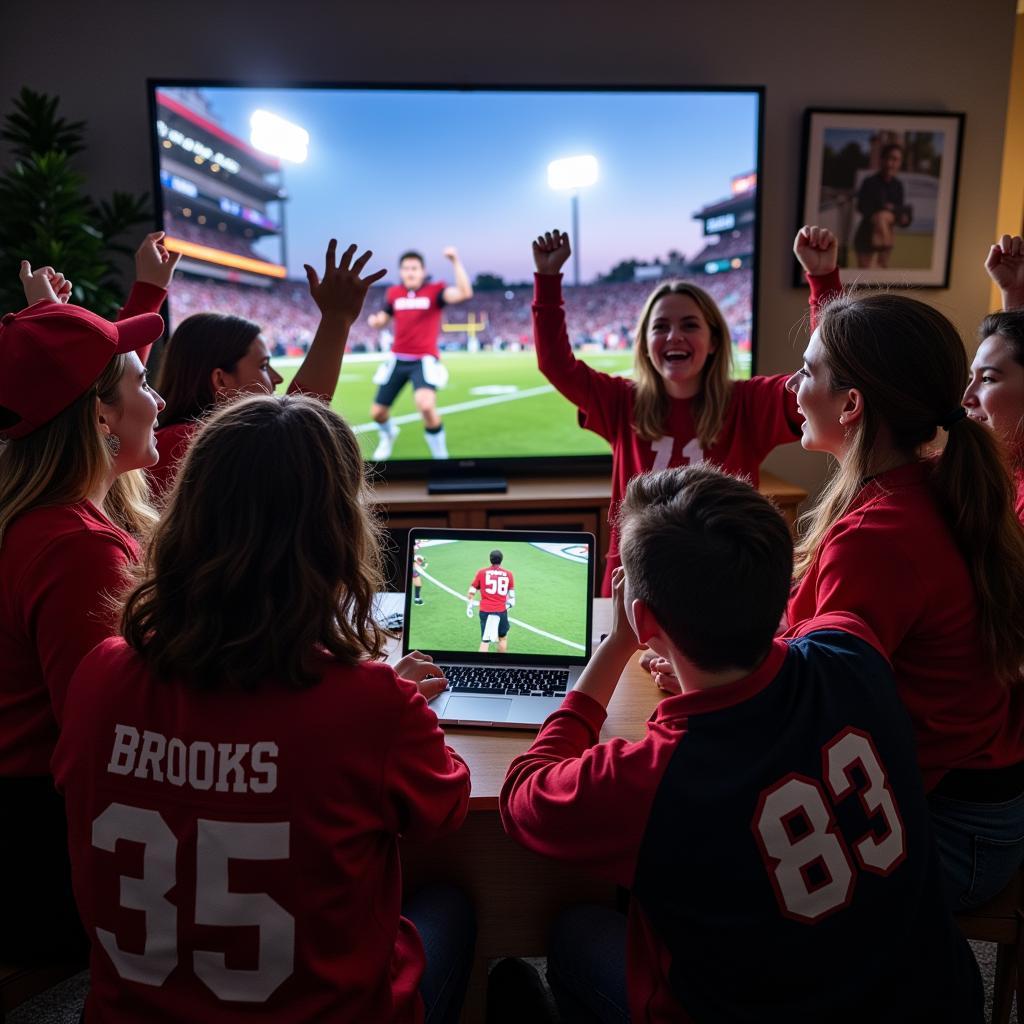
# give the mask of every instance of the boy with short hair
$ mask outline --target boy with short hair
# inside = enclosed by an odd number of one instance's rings
[[[799,637],[783,641],[774,636],[788,597],[793,543],[782,515],[750,486],[709,467],[693,466],[636,477],[629,485],[621,514],[623,568],[614,579],[614,625],[560,710],[550,717],[531,748],[511,764],[499,803],[505,827],[514,838],[537,852],[578,865],[632,891],[629,922],[604,907],[570,911],[557,927],[549,958],[549,977],[566,1017],[608,1019],[608,1008],[639,1021],[748,1022],[981,1021],[981,980],[969,948],[947,911],[909,721],[896,695],[890,667],[864,622],[837,612],[804,623]],[[641,643],[670,661],[683,693],[661,700],[642,741],[598,740],[619,676]]]

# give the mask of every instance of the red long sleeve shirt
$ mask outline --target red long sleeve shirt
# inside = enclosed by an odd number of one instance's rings
[[[46,775],[61,721],[67,685],[83,656],[114,631],[114,621],[104,602],[125,584],[124,569],[141,555],[133,538],[115,526],[87,500],[74,505],[32,509],[12,521],[0,547],[0,777]]]
[[[733,382],[723,424],[714,445],[705,452],[696,436],[692,399],[671,400],[663,437],[652,443],[639,437],[634,428],[634,385],[630,379],[601,373],[574,357],[568,336],[561,287],[561,275],[536,275],[533,308],[534,332],[539,368],[552,385],[579,409],[581,425],[607,440],[612,448],[611,528],[602,593],[610,597],[610,576],[619,563],[617,513],[629,480],[645,471],[680,466],[707,461],[731,473],[749,477],[756,487],[762,461],[777,446],[799,438],[801,421],[794,396],[785,389],[786,374]]]
[[[380,662],[350,667],[329,661],[318,684],[296,691],[270,682],[254,690],[199,691],[184,681],[157,681],[122,638],[101,643],[82,663],[70,685],[65,720],[53,761],[54,777],[66,800],[72,875],[80,916],[93,944],[87,1022],[272,1021],[278,1024],[318,1021],[418,1022],[424,1012],[418,989],[425,961],[422,945],[412,923],[402,917],[398,837],[425,839],[458,828],[468,811],[469,768],[446,744],[436,718],[414,685]]]
[[[825,535],[811,565],[794,590],[787,610],[791,633],[805,620],[836,610],[855,614],[870,626],[893,665],[898,690],[914,725],[919,762],[928,791],[952,768],[996,768],[1016,764],[1024,758],[1024,687],[1007,687],[992,672],[980,638],[976,595],[970,573],[929,488],[929,463],[915,462],[884,473],[865,485],[851,507]]]

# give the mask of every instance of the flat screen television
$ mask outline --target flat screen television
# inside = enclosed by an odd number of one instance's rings
[[[302,264],[321,265],[329,237],[373,249],[370,269],[387,268],[388,276],[368,294],[363,317],[353,326],[335,400],[371,460],[380,437],[369,412],[378,386],[373,381],[394,340],[389,327],[370,326],[369,315],[384,308],[386,288],[399,285],[398,257],[411,249],[423,255],[428,280],[454,283],[446,249],[454,246],[473,286],[473,298],[443,309],[438,343],[449,383],[436,396],[447,434],[448,460],[432,459],[409,385],[390,407],[400,431],[383,471],[392,476],[537,473],[594,470],[610,465],[608,445],[579,426],[575,408],[549,385],[537,368],[531,328],[532,238],[555,226],[573,234],[574,255],[563,273],[568,329],[577,357],[608,373],[630,374],[634,328],[645,297],[663,279],[694,280],[714,296],[731,329],[736,377],[749,377],[755,367],[763,92],[762,88],[468,87],[240,83],[155,80],[149,82],[156,210],[169,247],[184,254],[168,303],[172,328],[195,311],[221,311],[258,322],[286,381],[294,374],[319,322]]]

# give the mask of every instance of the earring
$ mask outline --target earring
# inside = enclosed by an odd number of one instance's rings
[[[116,458],[121,449],[121,438],[117,435],[112,433],[105,435],[104,439],[111,457]]]

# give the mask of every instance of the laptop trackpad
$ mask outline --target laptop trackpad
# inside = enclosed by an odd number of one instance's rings
[[[452,696],[447,703],[443,713],[444,720],[466,720],[502,722],[508,718],[512,704],[512,700],[496,697],[480,697]]]

